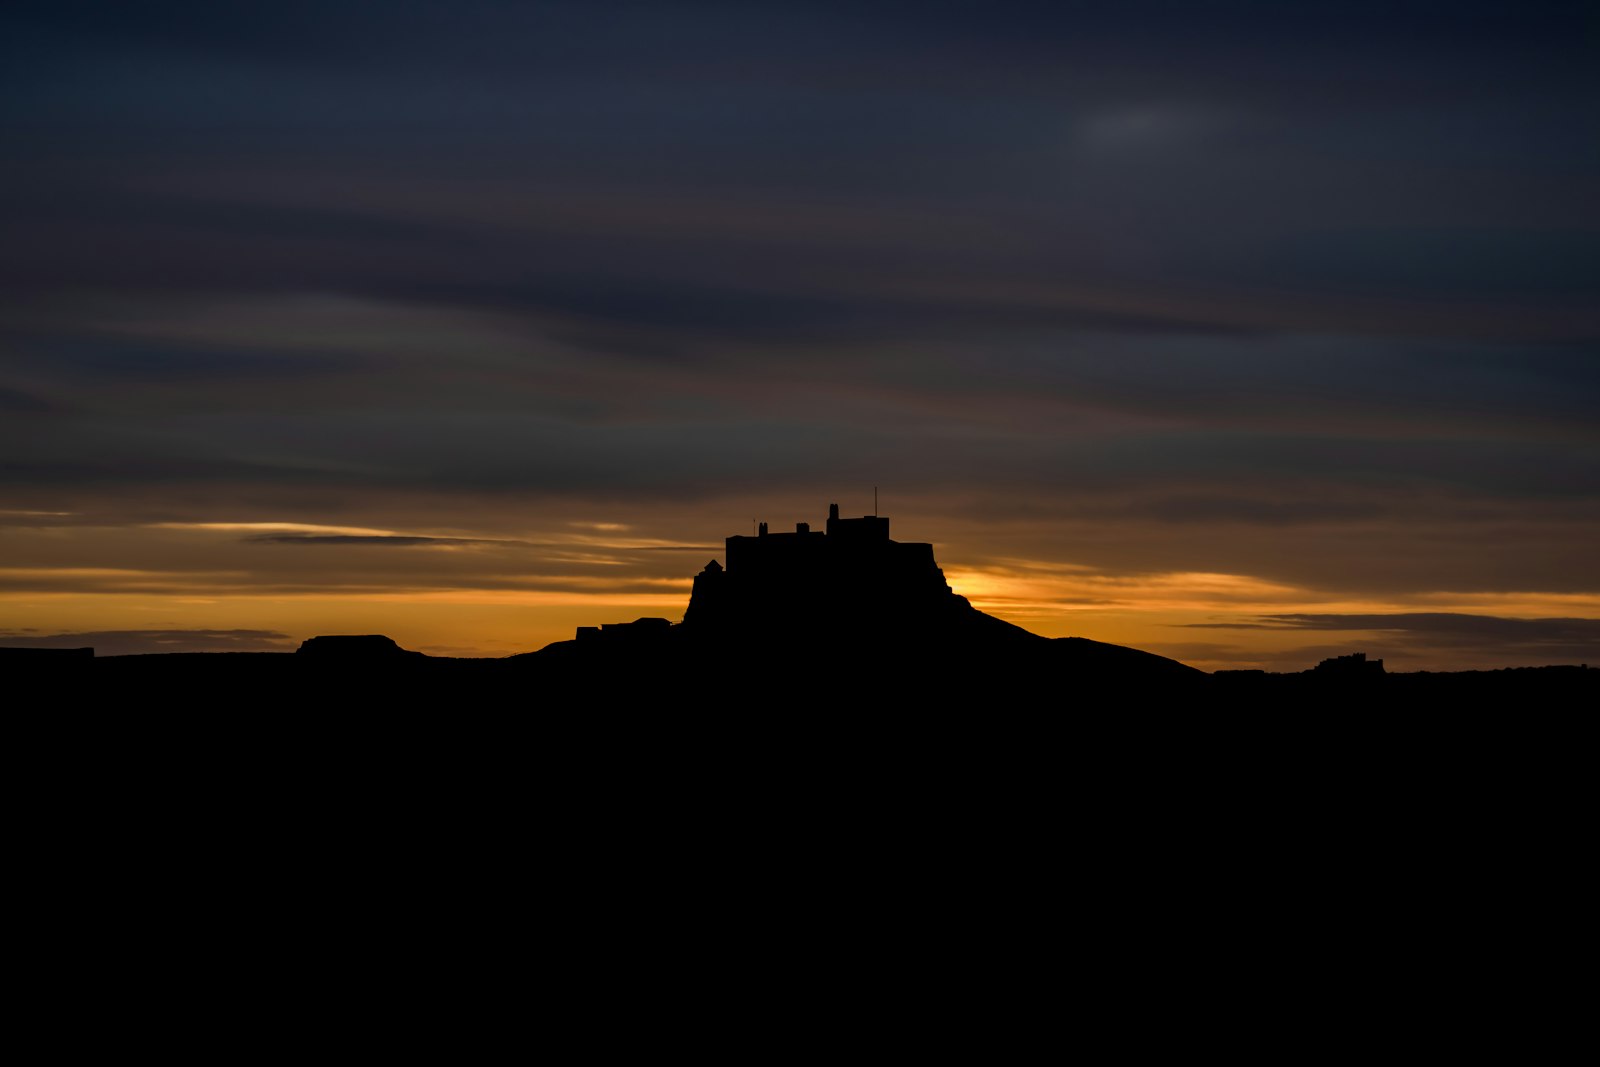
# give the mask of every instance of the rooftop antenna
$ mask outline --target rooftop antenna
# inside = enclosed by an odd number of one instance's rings
[[[873,515],[877,517],[878,511],[878,488],[875,484],[873,491],[874,491],[874,508]]]

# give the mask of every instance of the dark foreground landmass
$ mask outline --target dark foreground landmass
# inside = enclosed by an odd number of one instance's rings
[[[1514,936],[1557,944],[1570,921],[1539,930],[1553,893],[1574,893],[1589,763],[1587,719],[1600,704],[1600,672],[1573,666],[1454,674],[1393,674],[1361,656],[1341,657],[1299,674],[1205,673],[1159,655],[1082,638],[1046,639],[983,613],[949,590],[927,546],[888,541],[885,521],[830,519],[828,532],[729,538],[728,568],[707,564],[682,623],[653,619],[580,629],[576,638],[507,659],[429,658],[377,635],[313,637],[296,652],[95,656],[90,652],[0,651],[6,749],[19,803],[23,884],[71,908],[73,930],[89,921],[85,951],[61,953],[66,968],[125,956],[130,980],[145,981],[182,930],[228,961],[276,958],[294,973],[329,959],[343,1005],[349,980],[337,953],[372,959],[413,984],[434,937],[493,953],[493,963],[444,961],[438,975],[493,974],[526,955],[541,966],[564,937],[573,947],[557,977],[643,973],[652,988],[677,988],[706,955],[707,929],[740,946],[726,970],[745,985],[754,959],[874,973],[871,954],[888,952],[947,985],[1009,972],[1031,976],[1039,959],[1067,959],[1091,985],[1142,1006],[1148,980],[1235,994],[1235,964],[1306,997],[1297,966],[1361,974],[1402,950],[1482,975],[1482,917],[1506,906],[1493,872],[1507,870],[1527,887]],[[119,954],[132,929],[150,945]]]
[[[1151,653],[1081,638],[1045,639],[1003,623],[993,632],[937,640],[779,641],[724,635],[716,644],[655,619],[503,659],[436,658],[404,649],[377,635],[311,638],[297,653],[175,653],[97,657],[89,650],[0,649],[0,669],[21,707],[51,702],[111,706],[153,703],[162,708],[501,709],[570,713],[581,711],[786,711],[914,713],[920,712],[1107,713],[1130,709],[1204,710],[1326,707],[1446,709],[1491,701],[1500,707],[1591,707],[1600,695],[1600,671],[1574,665],[1457,672],[1391,672],[1330,666],[1294,673],[1231,671],[1208,674]]]
[[[257,966],[269,1005],[289,974],[343,1012],[366,982],[387,1007],[417,988],[435,1010],[441,975],[479,1006],[503,1002],[504,968],[529,964],[585,1001],[619,981],[703,995],[702,962],[770,999],[775,971],[836,972],[877,1012],[886,975],[918,998],[953,989],[964,1012],[988,984],[1010,1012],[1043,996],[1037,964],[1061,959],[1123,1033],[1147,1025],[1148,988],[1210,1014],[1212,1001],[1286,987],[1288,1011],[1312,998],[1344,1010],[1351,973],[1399,971],[1381,993],[1412,1012],[1417,976],[1457,969],[1478,990],[1485,968],[1535,963],[1578,922],[1592,714],[1597,672],[1566,669],[1416,676],[1208,675],[1127,648],[1033,637],[978,645],[704,643],[651,623],[496,661],[411,656],[381,641],[323,642],[303,652],[59,658],[19,685],[18,660],[2,656],[19,887],[70,981],[83,969],[171,997],[172,982],[150,968],[170,961],[231,1006],[255,987],[236,975]]]

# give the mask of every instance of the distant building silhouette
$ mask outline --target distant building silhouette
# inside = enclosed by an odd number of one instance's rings
[[[831,504],[824,531],[816,531],[803,521],[790,533],[771,533],[767,523],[759,523],[757,535],[736,535],[725,538],[726,567],[712,559],[696,577],[684,623],[687,628],[742,627],[785,629],[819,626],[840,630],[890,622],[903,626],[971,609],[965,600],[952,592],[936,562],[931,543],[897,542],[891,539],[889,518],[875,515],[841,519],[838,504]]]
[[[1369,660],[1364,652],[1357,652],[1346,655],[1324,659],[1313,669],[1316,673],[1325,675],[1350,678],[1382,675],[1386,673],[1381,659]]]
[[[668,630],[672,624],[668,619],[656,617],[644,617],[629,623],[604,624],[597,626],[581,626],[577,628],[576,639],[583,641],[605,641],[610,642],[647,640],[652,637],[658,636]]]

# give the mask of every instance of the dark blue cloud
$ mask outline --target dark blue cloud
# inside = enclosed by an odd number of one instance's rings
[[[0,487],[156,497],[179,488],[253,501],[263,489],[355,500],[370,492],[677,499],[889,478],[910,492],[991,494],[1109,520],[1219,529],[1416,522],[1423,504],[1452,516],[1484,555],[1566,560],[1599,478],[1600,334],[1600,142],[1591,135],[1600,89],[1587,14],[1561,4],[448,3],[8,4],[0,47],[0,132],[9,146],[0,228]],[[1504,528],[1526,520],[1564,547],[1545,551],[1531,526],[1508,545]]]
[[[1515,618],[1453,613],[1404,613],[1400,614],[1288,614],[1263,616],[1255,622],[1188,624],[1189,628],[1328,632],[1359,631],[1374,634],[1385,648],[1407,657],[1444,653],[1474,653],[1503,660],[1521,661],[1528,664],[1592,662],[1600,658],[1600,618]]]

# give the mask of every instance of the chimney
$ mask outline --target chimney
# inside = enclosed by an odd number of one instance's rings
[[[829,505],[829,519],[836,520],[839,518],[839,506],[836,502]]]
[[[796,532],[800,534],[808,534],[810,530],[809,524],[804,522],[798,522],[796,528]]]

